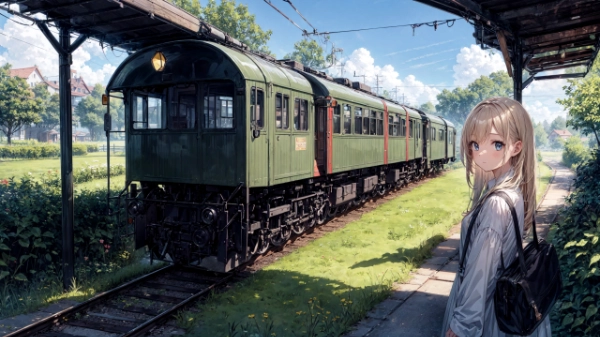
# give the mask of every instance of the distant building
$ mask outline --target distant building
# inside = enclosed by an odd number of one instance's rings
[[[13,69],[9,69],[9,76],[13,77],[17,77],[25,79],[31,88],[40,83],[46,84],[48,91],[52,94],[59,93],[59,85],[58,81],[50,81],[44,77],[37,66]],[[73,110],[78,105],[83,98],[91,94],[93,87],[88,86],[82,78],[78,76],[76,70],[71,70],[71,101]],[[49,130],[37,127],[33,125],[22,129],[19,133],[14,136],[14,139],[36,139],[41,142],[56,142],[58,139],[58,132],[49,134]],[[81,140],[86,137],[74,137],[74,139]]]
[[[557,138],[559,137],[565,141],[569,139],[572,135],[568,130],[553,130],[551,134],[549,136],[549,140],[552,142]]]

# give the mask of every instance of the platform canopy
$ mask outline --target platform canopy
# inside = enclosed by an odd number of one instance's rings
[[[514,70],[521,68],[527,71],[531,77],[523,81],[523,89],[533,80],[581,77],[586,75],[598,53],[600,45],[600,1],[596,0],[414,0],[465,18],[474,25],[475,30],[474,35],[476,42],[485,48],[490,47],[502,51],[507,67],[508,74],[512,76]],[[563,74],[540,74],[550,71],[576,67],[576,69]]]
[[[79,34],[98,41],[106,45],[130,51],[138,50],[144,47],[174,40],[202,38],[207,39],[225,39],[226,34],[213,27],[202,22],[195,16],[164,0],[9,0],[4,3],[13,4],[10,8],[14,9],[16,4],[20,9],[10,12],[19,16],[32,19],[38,14],[44,14],[46,18],[42,20],[48,24],[68,28],[70,32]],[[227,37],[232,43],[245,48],[238,40]]]

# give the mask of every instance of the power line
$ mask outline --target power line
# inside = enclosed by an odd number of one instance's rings
[[[302,28],[296,23],[288,17],[280,10],[275,6],[272,4],[270,0],[263,0],[285,18],[289,21],[295,26],[303,32],[303,35],[307,35],[309,34],[306,30]]]
[[[457,20],[465,20],[462,18],[458,18],[456,19],[437,20],[433,21],[420,23],[406,24],[388,26],[384,26],[367,28],[354,29],[337,31],[326,32],[318,33],[320,32],[307,33],[313,35],[325,35],[332,34],[353,32],[362,31],[384,29],[404,27],[413,27],[413,35],[416,28],[425,25],[432,27],[436,30],[438,26],[445,25],[452,27]]]
[[[297,9],[292,3],[291,0],[283,0],[283,1],[288,3],[308,25],[312,28],[313,28],[313,32],[316,33],[317,31],[317,29],[311,24],[308,21]]]

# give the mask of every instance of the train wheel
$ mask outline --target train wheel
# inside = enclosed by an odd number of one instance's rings
[[[316,200],[316,223],[320,225],[326,222],[329,211],[330,206],[329,205],[329,201],[324,199],[325,198],[321,197]]]
[[[380,196],[384,196],[387,192],[387,186],[382,184],[383,185],[378,185],[376,190],[378,195]]]
[[[312,217],[307,223],[308,228],[312,228],[317,222],[317,212],[315,207],[311,205],[310,207],[309,205],[310,214]]]
[[[287,240],[291,237],[292,231],[289,226],[282,226],[277,234],[271,236],[271,244],[277,247],[280,247],[284,245]]]
[[[268,249],[270,244],[268,239],[265,239],[265,236],[261,234],[254,234],[250,236],[249,248],[250,246],[252,250],[249,252],[253,255],[260,255],[265,253]]]
[[[300,235],[305,232],[305,231],[307,227],[306,222],[301,223],[299,222],[294,225],[291,226],[291,229],[294,234],[299,235]]]

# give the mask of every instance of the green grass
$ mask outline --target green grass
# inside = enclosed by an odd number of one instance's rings
[[[312,332],[323,330],[330,333],[339,333],[364,316],[366,312],[389,294],[392,281],[408,281],[410,270],[418,267],[436,245],[445,239],[450,228],[460,221],[468,201],[468,188],[464,180],[464,169],[456,169],[382,205],[372,212],[364,214],[360,219],[349,224],[344,229],[329,234],[290,254],[257,273],[225,293],[213,297],[208,304],[208,309],[197,315],[189,313],[179,319],[188,326],[193,322],[202,322],[193,334],[224,336],[228,334],[229,324],[238,324],[238,329],[252,329],[261,335],[292,336],[292,332],[300,336],[310,336]]]
[[[543,197],[548,187],[549,182],[551,181],[553,176],[553,172],[551,168],[546,164],[542,162],[539,162],[538,170],[537,175],[538,181],[536,197],[537,203],[541,202],[541,198]]]
[[[27,160],[20,160],[0,161],[0,179],[10,178],[11,177],[20,178],[29,173],[37,175],[56,170],[56,171],[60,172],[60,158],[47,159]],[[83,156],[77,156],[73,157],[73,167],[75,169],[89,165],[101,165],[106,164],[106,152],[96,152]],[[125,157],[121,156],[111,155],[111,165],[118,164],[125,164]]]

